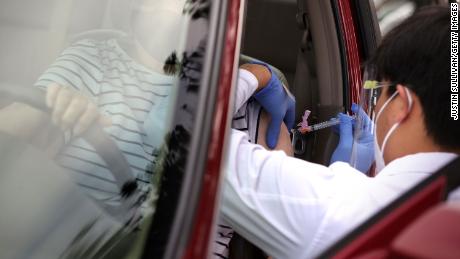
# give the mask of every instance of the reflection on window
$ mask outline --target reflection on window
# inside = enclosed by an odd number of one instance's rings
[[[4,58],[0,64],[0,122],[0,170],[3,176],[0,186],[2,211],[10,211],[0,216],[0,258],[42,257],[99,258],[105,255],[128,235],[139,233],[145,237],[149,219],[154,214],[162,178],[173,169],[182,172],[185,163],[196,98],[178,98],[178,96],[197,95],[205,40],[199,34],[193,45],[186,42],[188,27],[192,20],[208,17],[209,5],[208,1],[178,0],[135,0],[75,1],[71,0],[45,1],[38,5],[34,1],[20,0],[3,1],[0,13],[0,29]],[[179,125],[174,117],[186,111]]]

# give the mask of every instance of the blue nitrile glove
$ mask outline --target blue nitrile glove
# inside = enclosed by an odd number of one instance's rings
[[[352,104],[352,111],[358,116],[362,116],[364,122],[363,126],[365,129],[357,141],[358,145],[357,148],[358,156],[356,165],[356,169],[364,173],[368,171],[374,160],[374,147],[372,131],[372,122],[365,112],[359,108],[357,104]],[[334,152],[331,158],[331,164],[337,161],[350,162],[353,144],[353,133],[355,122],[353,118],[345,114],[341,113],[338,116],[340,123],[339,131],[340,137],[339,143]]]
[[[295,99],[287,93],[281,82],[268,65],[260,62],[254,62],[252,63],[266,66],[270,70],[271,74],[270,80],[266,86],[256,93],[253,96],[263,108],[266,112],[270,114],[271,120],[268,126],[266,138],[266,142],[269,148],[271,149],[275,148],[279,137],[281,123],[284,121],[288,129],[291,130],[294,125],[295,115]]]
[[[369,117],[364,110],[360,109],[357,104],[353,103],[351,109],[354,114],[358,117],[358,116],[362,118],[364,123],[362,133],[359,137],[358,141],[358,145],[357,149],[359,157],[357,158],[356,169],[364,173],[368,172],[374,161],[375,160],[374,155],[374,137],[373,133],[374,123]]]
[[[340,121],[339,128],[339,142],[331,157],[330,164],[339,161],[345,162],[349,163],[351,157],[353,142],[353,127],[352,122],[353,118],[343,113],[339,113],[337,117]]]

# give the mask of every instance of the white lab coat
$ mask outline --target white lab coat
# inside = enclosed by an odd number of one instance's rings
[[[390,163],[374,178],[369,178],[346,163],[337,162],[327,167],[287,156],[281,151],[267,151],[261,146],[249,143],[244,133],[232,130],[225,171],[223,198],[221,210],[225,220],[238,232],[274,258],[284,259],[295,258],[309,258],[317,255],[335,241],[393,200],[399,195],[446,164],[458,155],[450,153],[422,153],[406,156]]]

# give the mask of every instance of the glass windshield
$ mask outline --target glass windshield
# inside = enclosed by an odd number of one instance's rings
[[[197,89],[197,75],[193,78],[184,71],[187,63],[193,65],[192,58],[186,54],[199,50],[206,30],[190,39],[187,33],[192,21],[204,15],[197,0],[47,0],[43,1],[23,0],[4,0],[0,9],[0,39],[1,43],[0,76],[0,211],[0,258],[114,258],[113,250],[119,250],[115,257],[140,254],[150,221],[155,213],[166,159],[171,151],[166,144],[176,137],[173,133],[178,131],[174,121],[183,121],[182,132],[188,132],[187,116],[177,119],[178,108],[193,113],[193,105],[187,107],[179,89],[184,85]],[[199,77],[199,68],[191,68]]]

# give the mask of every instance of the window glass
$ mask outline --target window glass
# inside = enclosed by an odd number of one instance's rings
[[[163,179],[170,171],[183,171],[187,154],[186,150],[194,123],[193,117],[195,105],[188,96],[197,94],[207,29],[206,19],[209,6],[204,1],[182,0],[5,0],[0,11],[0,39],[1,43],[0,78],[0,226],[0,258],[96,258],[142,254],[144,241],[147,237],[151,219],[155,217]]]

